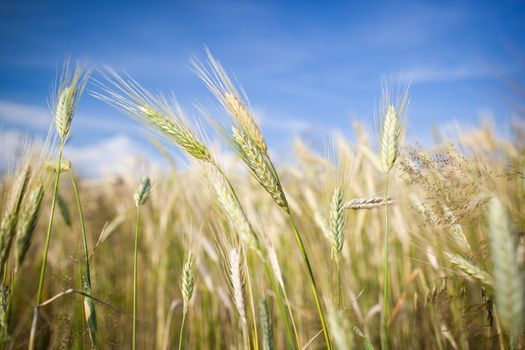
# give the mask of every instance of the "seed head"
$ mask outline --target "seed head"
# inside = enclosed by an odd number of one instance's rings
[[[147,177],[143,177],[140,182],[135,192],[134,197],[135,203],[137,207],[142,206],[146,202],[149,197],[151,188],[151,183],[149,178]]]

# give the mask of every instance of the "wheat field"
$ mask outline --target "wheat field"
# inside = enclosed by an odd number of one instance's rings
[[[377,114],[368,127],[377,131],[366,134],[367,125],[353,124],[355,139],[352,143],[337,134],[330,136],[326,151],[313,150],[300,140],[295,140],[290,161],[275,162],[244,90],[229,78],[227,70],[209,53],[206,61],[191,60],[197,78],[207,86],[225,120],[199,106],[202,122],[213,130],[204,137],[201,125],[192,125],[175,103],[142,87],[138,81],[107,66],[94,69],[81,65],[66,65],[53,97],[49,139],[29,141],[1,182],[0,284],[0,322],[2,347],[8,349],[182,349],[519,349],[524,347],[525,177],[525,123],[515,123],[512,138],[500,138],[488,123],[451,141],[441,137],[432,148],[406,144],[404,131],[410,120],[410,88],[385,84]],[[114,178],[88,179],[79,177],[74,165],[61,155],[75,124],[75,110],[83,98],[95,98],[118,109],[130,123],[138,123],[158,137],[153,141],[168,165],[168,171],[155,172],[146,159],[141,170]],[[181,167],[167,144],[185,153],[188,164]]]

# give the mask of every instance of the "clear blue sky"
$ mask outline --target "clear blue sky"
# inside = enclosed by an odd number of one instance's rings
[[[370,127],[374,124],[373,113],[379,97],[382,78],[400,75],[412,79],[409,140],[428,143],[432,126],[448,128],[456,121],[465,126],[478,124],[479,114],[490,114],[501,132],[505,132],[511,119],[516,117],[514,99],[501,81],[508,78],[525,87],[525,5],[523,1],[436,1],[392,2],[360,1],[351,2],[307,1],[185,1],[181,2],[85,1],[3,1],[0,5],[0,139],[5,146],[0,153],[0,161],[5,162],[6,156],[21,133],[44,135],[50,118],[46,102],[51,84],[66,55],[85,58],[94,64],[108,64],[119,70],[124,69],[146,87],[166,93],[173,91],[189,115],[199,117],[192,104],[196,101],[211,103],[210,95],[187,66],[190,53],[204,58],[203,46],[207,45],[226,68],[242,83],[259,115],[270,145],[278,153],[289,149],[290,139],[298,135],[316,141],[337,128],[350,138],[352,121],[357,118]],[[80,104],[78,116],[73,125],[73,137],[69,146],[70,157],[81,162],[87,176],[108,170],[97,164],[103,154],[110,160],[119,161],[124,153],[147,153],[154,152],[135,123],[86,94]]]

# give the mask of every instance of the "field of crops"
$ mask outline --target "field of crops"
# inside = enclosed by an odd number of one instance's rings
[[[488,123],[450,142],[436,136],[436,147],[426,148],[405,143],[404,131],[410,120],[410,89],[385,83],[376,117],[378,132],[367,134],[355,123],[355,143],[333,135],[325,152],[310,149],[301,139],[294,142],[293,160],[275,162],[244,91],[230,80],[224,68],[209,53],[207,62],[193,61],[193,68],[229,119],[225,122],[202,108],[202,121],[216,133],[203,137],[200,128],[187,122],[181,110],[168,100],[141,87],[140,83],[107,67],[92,70],[81,65],[66,65],[53,97],[49,139],[29,141],[23,153],[16,154],[16,166],[1,178],[0,287],[0,322],[2,346],[9,349],[84,349],[89,348],[178,349],[516,349],[525,347],[524,331],[525,195],[525,124],[514,124],[512,137],[501,139]],[[149,171],[147,159],[141,170],[114,178],[87,179],[78,176],[75,166],[61,155],[75,122],[75,110],[80,100],[94,97],[120,110],[130,123],[137,122],[186,154],[189,165],[179,168],[170,151],[159,142],[154,142],[170,168],[166,172]]]

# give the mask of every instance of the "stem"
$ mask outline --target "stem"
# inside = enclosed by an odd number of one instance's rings
[[[71,181],[79,213],[79,218],[81,227],[81,231],[83,243],[83,248],[85,259],[85,273],[86,283],[89,289],[91,289],[90,270],[88,246],[84,218],[78,190],[73,174],[71,169]]]
[[[53,223],[59,183],[62,154],[64,146],[64,142],[62,140],[59,147],[59,152],[58,156],[56,173],[52,200],[51,207],[50,217],[47,230],[44,252],[41,268],[36,302],[37,306],[41,303],[43,290],[44,280],[47,262],[49,247],[51,236]]]
[[[182,320],[180,331],[179,340],[179,344],[178,349],[181,350],[182,348],[182,341],[183,331],[185,323],[186,315],[186,310],[184,310]]]
[[[258,341],[257,323],[256,316],[256,310],[254,305],[253,296],[253,292],[251,282],[250,274],[246,257],[246,254],[244,254],[245,260],[247,281],[248,283],[248,287],[250,302],[250,306],[252,311],[253,333],[253,338],[252,336],[254,350],[259,350]]]
[[[273,290],[276,296],[278,304],[283,321],[285,325],[287,338],[291,348],[295,348],[291,334],[290,326],[288,320],[284,306],[283,300],[281,294],[281,289],[285,300],[290,317],[295,337],[297,349],[301,349],[300,341],[298,335],[295,322],[285,289],[279,286],[275,279],[273,272],[268,264],[266,260],[263,259],[263,265],[270,281]]]
[[[344,299],[343,301],[342,281],[342,273],[339,259],[336,263],[336,287],[338,295],[338,307],[341,311],[343,309]]]
[[[136,325],[137,317],[136,319],[137,313],[137,284],[138,262],[138,244],[140,221],[140,208],[138,205],[136,208],[136,229],[135,233],[134,254],[134,268],[133,291],[133,314],[132,337],[132,349],[135,350],[136,348]]]
[[[53,194],[50,212],[50,217],[47,230],[43,257],[41,267],[36,302],[37,307],[41,303],[43,290],[44,280],[46,270],[49,247],[51,236],[57,197],[59,183],[62,154],[65,142],[62,139],[59,146],[59,149]],[[34,349],[35,345],[36,330],[38,319],[38,310],[35,308],[33,320],[30,333],[30,338],[28,346],[30,350]]]
[[[291,212],[288,207],[288,214],[291,226],[292,226],[298,245],[304,261],[307,267],[308,273],[311,281],[311,285],[322,326],[326,344],[328,350],[332,349],[324,313],[318,293],[317,284],[313,272],[310,261],[303,242],[294,222]]]
[[[389,276],[388,253],[389,244],[388,239],[389,239],[388,230],[389,220],[388,213],[388,201],[385,205],[385,218],[384,245],[383,268],[384,273],[383,280],[383,317],[382,322],[383,330],[382,345],[382,349],[387,350],[389,346],[388,339],[388,324],[387,324],[389,304]],[[389,175],[390,171],[387,171],[386,175],[385,184],[385,198],[388,198],[389,182]]]

